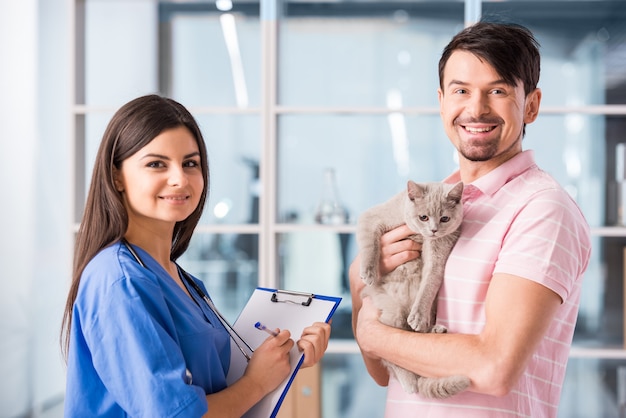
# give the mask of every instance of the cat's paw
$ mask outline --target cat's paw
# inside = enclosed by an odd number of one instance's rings
[[[430,330],[429,322],[426,320],[426,316],[415,313],[410,313],[407,319],[408,324],[415,332],[428,333]]]
[[[439,325],[434,325],[431,330],[431,333],[447,333],[447,329],[445,326]]]
[[[369,286],[373,284],[377,279],[377,274],[373,269],[369,268],[362,268],[361,273],[361,278],[364,283]]]

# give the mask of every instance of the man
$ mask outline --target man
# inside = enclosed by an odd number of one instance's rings
[[[532,34],[521,26],[480,22],[458,33],[444,50],[439,65],[439,92],[440,112],[446,133],[459,154],[459,169],[444,181],[449,182],[464,181],[464,218],[461,236],[447,262],[444,280],[437,303],[437,323],[448,327],[448,334],[421,334],[389,327],[378,321],[379,313],[368,298],[361,300],[360,293],[364,285],[360,279],[358,256],[350,269],[354,331],[369,373],[379,385],[388,386],[386,417],[501,417],[505,416],[552,417],[556,416],[579,305],[581,282],[591,251],[589,227],[576,204],[555,180],[536,166],[532,151],[521,151],[526,125],[537,119],[542,93],[537,87],[540,68],[538,45]],[[444,400],[434,400],[406,393],[381,363],[385,359],[425,377],[465,375],[472,381],[469,390]],[[385,234],[382,239],[381,274],[385,274],[404,262],[419,256],[419,245],[406,238],[412,233],[405,225]]]

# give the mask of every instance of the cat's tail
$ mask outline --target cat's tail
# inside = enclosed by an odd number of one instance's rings
[[[469,388],[470,384],[470,380],[468,377],[460,375],[438,378],[426,378],[422,377],[417,381],[418,388],[418,392],[423,396],[431,398],[443,399],[457,394]]]

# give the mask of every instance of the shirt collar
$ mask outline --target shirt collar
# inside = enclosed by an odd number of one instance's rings
[[[526,150],[516,155],[512,158],[491,171],[470,183],[473,187],[479,190],[484,194],[493,195],[507,183],[511,180],[530,168],[536,165],[534,157],[534,151],[530,150]],[[457,170],[443,181],[447,183],[455,183],[461,181],[460,172]]]

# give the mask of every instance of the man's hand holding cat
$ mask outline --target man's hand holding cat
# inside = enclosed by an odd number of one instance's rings
[[[384,326],[379,320],[380,310],[374,306],[370,297],[366,297],[362,299],[362,305],[358,313],[358,319],[356,322],[356,328],[355,335],[360,348],[365,352],[367,352],[368,356],[373,359],[378,359],[378,357],[372,355],[371,348],[371,344],[377,340],[375,329],[378,327]]]
[[[382,276],[387,274],[408,261],[416,259],[421,256],[422,244],[408,238],[416,234],[404,224],[387,232],[381,236],[380,245],[380,275]]]

